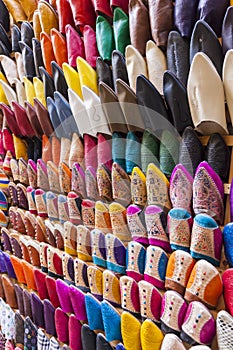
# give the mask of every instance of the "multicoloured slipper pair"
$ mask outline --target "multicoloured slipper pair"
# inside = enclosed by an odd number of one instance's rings
[[[215,321],[214,318],[210,312],[202,303],[195,301],[191,302],[188,306],[182,296],[176,292],[172,291],[167,291],[164,295],[162,303],[161,316],[161,324],[162,330],[165,334],[171,332],[181,336],[181,339],[191,345],[201,344],[206,345],[210,345],[215,335],[216,331]],[[208,328],[208,332],[206,331]]]
[[[209,308],[215,308],[217,305],[223,289],[222,282],[219,272],[212,264],[205,260],[200,260],[195,263],[195,261],[189,253],[181,250],[177,250],[171,254],[168,262],[166,274],[165,285],[166,289],[172,289],[183,295],[185,299],[189,302],[196,300],[202,302]]]
[[[95,229],[91,231],[92,260],[95,264],[102,267],[106,267],[110,270],[117,273],[124,274],[126,267],[126,249],[122,241],[116,237],[112,234],[105,235],[99,230]]]
[[[180,208],[173,208],[168,215],[168,230],[171,247],[174,250],[180,249],[191,253],[192,257],[195,259],[206,259],[215,266],[219,266],[221,257],[222,243],[222,233],[216,221],[212,217],[207,214],[197,214],[193,220],[189,212]]]

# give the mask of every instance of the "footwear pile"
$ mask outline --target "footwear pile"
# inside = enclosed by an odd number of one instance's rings
[[[88,0],[25,1],[0,0],[0,220],[1,234],[0,267],[0,349],[51,350],[67,349],[76,350],[186,350],[230,350],[233,346],[233,255],[232,250],[233,228],[233,205],[232,152],[226,142],[233,132],[233,90],[232,86],[233,52],[233,5],[230,1],[182,0]],[[207,146],[202,145],[199,135],[208,136]],[[225,184],[232,185],[227,200]],[[230,222],[226,224],[226,207],[230,212]]]

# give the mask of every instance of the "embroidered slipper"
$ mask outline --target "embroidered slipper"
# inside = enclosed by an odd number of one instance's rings
[[[105,300],[101,303],[101,309],[104,327],[105,334],[107,342],[118,341],[122,341],[121,328],[121,317],[117,310],[109,303]]]
[[[74,225],[78,225],[82,224],[81,211],[81,206],[82,200],[79,196],[79,195],[72,191],[68,193],[67,198],[68,207],[69,215],[70,222],[74,224]]]
[[[143,350],[149,350],[153,348],[153,350],[160,350],[161,346],[164,336],[162,332],[157,325],[154,324],[152,320],[147,319],[142,323],[141,330],[141,345]]]
[[[57,335],[58,342],[59,341],[64,343],[68,343],[69,339],[68,327],[69,317],[61,308],[57,308],[55,311],[55,324]]]
[[[64,275],[64,281],[68,284],[74,284],[75,279],[74,266],[74,261],[72,257],[68,254],[67,253],[63,253],[62,256],[62,267]]]
[[[182,327],[181,335],[181,339],[191,345],[201,344],[206,345],[210,345],[216,333],[216,328],[215,321],[213,316],[207,308],[200,302],[194,301],[189,304]]]
[[[28,186],[26,192],[27,192],[27,196],[29,211],[32,214],[37,214],[37,210],[35,200],[35,189],[30,186]]]
[[[47,250],[48,271],[48,275],[55,278],[63,278],[62,261],[62,252],[59,250],[50,246],[49,246]]]
[[[24,260],[30,263],[31,261],[28,248],[28,239],[29,241],[30,237],[24,235],[20,235],[19,240],[22,252],[23,257],[23,261]]]
[[[73,286],[70,286],[69,289],[69,295],[73,310],[74,310],[74,313],[77,319],[83,322],[87,321],[87,316],[85,304],[85,293],[79,289]]]
[[[189,278],[186,289],[184,298],[189,302],[194,301],[199,301],[206,305],[209,309],[216,308],[220,297],[221,297],[223,290],[223,285],[221,277],[217,269],[211,264],[205,260],[199,260],[194,266]]]
[[[191,238],[191,233],[193,222],[193,220],[190,214],[187,210],[180,208],[174,208],[169,211],[167,224],[170,241],[170,243],[172,250],[175,250],[180,249],[185,251],[189,251],[190,244]]]
[[[35,162],[29,158],[27,166],[27,171],[29,186],[34,187],[32,188],[37,188],[37,166]],[[21,179],[20,182],[22,182]]]
[[[96,177],[97,175],[97,185],[99,194],[102,200],[104,200],[110,202],[112,201],[112,192],[111,175],[110,170],[103,164],[99,164],[97,170]]]
[[[126,274],[137,282],[138,282],[143,279],[144,275],[145,266],[146,250],[143,245],[137,242],[132,241],[128,243],[128,245],[126,259],[127,263]]]
[[[49,190],[46,194],[46,203],[47,207],[48,217],[51,222],[55,222],[59,220],[58,207],[58,196],[54,193],[50,191]]]
[[[9,182],[8,187],[9,192],[10,196],[11,204],[14,206],[18,206],[19,204],[17,192],[17,188],[15,183],[13,182]]]
[[[36,218],[35,235],[35,239],[40,242],[47,242],[47,238],[45,222],[44,218],[37,216]]]
[[[88,283],[90,287],[90,291],[95,297],[96,298],[101,301],[103,298],[103,273],[101,269],[95,266],[88,266],[87,270],[88,282]]]
[[[145,212],[145,221],[146,225],[149,244],[152,245],[158,246],[165,250],[165,251],[169,253],[171,252],[171,248],[166,230],[166,224],[167,218],[165,212],[158,206],[154,205],[150,205],[146,207]]]
[[[77,133],[74,133],[72,137],[71,145],[70,149],[69,160],[69,166],[71,170],[73,165],[75,163],[83,164],[84,160],[84,147],[82,139]]]
[[[55,317],[55,308],[51,302],[47,299],[45,299],[44,302],[44,315],[45,327],[46,333],[48,333],[50,335],[56,336],[55,320],[54,315]]]
[[[139,290],[140,306],[140,310],[141,316],[143,320],[148,319],[152,320],[153,321],[158,324],[160,321],[161,306],[162,300],[162,295],[157,288],[152,285],[151,283],[144,281],[140,281],[138,284]]]
[[[125,347],[130,349],[132,348],[136,350],[141,350],[141,341],[140,337],[141,325],[140,321],[128,312],[124,311],[121,316],[121,330],[123,342]]]
[[[92,261],[91,250],[91,237],[89,229],[87,228],[83,225],[79,225],[78,227],[77,225],[77,254],[78,258],[84,261]]]
[[[199,165],[196,171],[193,184],[193,207],[195,214],[205,213],[213,217],[218,223],[222,224],[223,221],[224,211],[223,205],[224,191],[222,180],[220,178],[209,165],[206,161],[199,164]]]
[[[103,202],[99,201],[97,201],[95,205],[95,229],[99,229],[100,230],[105,234],[110,233],[112,230],[109,211],[109,206]]]
[[[107,269],[108,269],[114,272],[122,274],[125,274],[126,268],[126,249],[122,241],[118,239],[118,238],[111,234],[107,234],[105,237],[107,251],[106,249],[107,261],[106,259],[107,265]]]
[[[81,290],[85,292],[89,292],[90,290],[88,281],[87,270],[88,265],[83,261],[77,258],[74,261],[75,279],[75,285]]]
[[[97,136],[98,137],[97,146],[97,162],[100,166],[102,164],[104,168],[105,168],[111,172],[112,166],[112,137],[108,135],[99,133]],[[107,179],[108,181],[108,172],[105,173]]]
[[[41,189],[37,189],[36,191],[35,189],[35,200],[38,216],[44,218],[48,217],[47,207],[46,198],[46,193],[45,191]]]
[[[141,171],[139,167],[134,167],[132,171],[131,182],[131,192],[132,202],[137,205],[141,206],[145,206],[147,201],[147,195],[146,182],[146,178],[142,171]]]
[[[120,279],[120,287],[121,297],[120,295],[121,301],[121,307],[125,310],[137,316],[140,314],[139,290],[137,282],[132,278],[127,276],[121,276]]]
[[[96,172],[94,168],[90,166],[86,168],[85,175],[85,180],[87,197],[91,199],[96,201],[100,199],[98,191],[97,182]]]
[[[71,171],[67,164],[66,165],[63,161],[59,166],[58,171],[59,169],[59,179],[61,191],[62,192],[65,194],[67,194],[70,192],[71,188]]]
[[[231,268],[223,272],[222,276],[223,288],[223,293],[226,310],[232,315],[233,315],[233,309],[232,290],[232,286],[231,281],[233,273],[233,269]]]
[[[131,240],[131,236],[130,232],[128,228],[126,217],[126,208],[122,205],[116,202],[114,202],[109,205],[109,210],[113,235],[114,235],[125,243],[129,242]]]
[[[50,190],[48,178],[48,174],[46,165],[42,159],[38,159],[37,162],[37,184],[38,188],[40,188],[46,191]]]
[[[80,164],[76,163],[74,163],[72,167],[72,176],[71,185],[72,191],[76,192],[81,198],[86,198],[86,192],[85,177],[85,173],[83,169]]]
[[[97,331],[102,333],[104,330],[103,318],[102,317],[101,302],[97,299],[90,293],[87,293],[85,296],[86,313],[87,313],[88,324],[90,328],[90,330]]]
[[[69,285],[60,279],[59,279],[57,280],[56,281],[56,289],[60,304],[63,311],[67,313],[73,313],[73,310],[69,294]]]
[[[193,259],[189,253],[182,250],[175,250],[170,256],[168,262],[166,271],[165,286],[166,289],[171,289],[177,292],[182,295],[184,295],[190,276],[195,264],[195,260]]]
[[[112,191],[113,199],[117,202],[121,203],[121,204],[126,206],[127,205],[131,202],[131,188],[130,179],[128,175],[120,165],[114,162],[112,166],[112,172],[111,176],[112,182]]]
[[[173,208],[181,208],[185,209],[189,212],[191,213],[192,211],[192,201],[193,183],[193,179],[189,172],[186,169],[182,164],[178,164],[173,170],[170,180],[170,185],[169,192],[171,201]]]
[[[177,350],[184,350],[186,349],[183,343],[179,337],[174,334],[170,333],[168,334],[166,334],[164,338],[162,343],[161,350],[168,350],[172,349]]]
[[[208,261],[215,266],[219,266],[221,258],[222,242],[222,233],[217,223],[213,218],[206,214],[198,214],[194,219],[193,227],[192,231],[190,249],[191,256],[195,259],[204,259]]]
[[[39,242],[36,241],[32,239],[29,239],[27,243],[29,254],[30,259],[30,263],[34,266],[40,267],[40,249]]]
[[[6,228],[4,228],[1,230],[2,240],[4,251],[6,251],[10,253],[12,253],[13,249],[11,244],[10,235],[10,231]]]
[[[23,184],[27,186],[29,185],[29,182],[27,168],[27,162],[22,158],[21,157],[18,161],[19,173],[19,181]]]
[[[19,170],[18,161],[16,159],[12,158],[10,160],[10,170],[13,177],[13,181],[16,183],[19,182]]]
[[[81,331],[81,335],[82,345],[83,350],[96,350],[96,335],[90,328],[88,324],[83,324]]]
[[[61,138],[61,142],[60,159],[60,163],[64,162],[65,164],[69,164],[69,159],[71,143],[71,140],[65,137],[63,137]]]
[[[42,272],[43,272],[47,273],[48,271],[47,253],[47,252],[49,245],[47,243],[41,242],[40,243],[40,263]]]
[[[152,163],[150,163],[147,168],[146,179],[146,186],[148,201],[148,205],[155,205],[161,207],[162,209],[169,210],[171,207],[171,205],[169,197],[169,182],[166,177],[163,173],[157,166]]]
[[[77,228],[75,225],[68,221],[67,220],[64,224],[65,235],[64,240],[64,249],[66,253],[72,255],[76,256],[77,254]]]
[[[47,162],[47,169],[48,175],[49,187],[52,192],[59,193],[61,192],[60,184],[57,180],[59,176],[59,174],[58,167],[50,160],[48,161]]]
[[[68,326],[69,340],[69,344],[70,348],[74,350],[78,350],[82,348],[81,339],[81,331],[82,325],[80,321],[73,315],[70,315],[69,320]]]
[[[16,218],[17,230],[19,233],[26,234],[26,228],[24,223],[24,219],[25,211],[22,209],[18,208],[16,211]]]
[[[16,187],[17,187],[17,191],[18,197],[19,207],[23,209],[28,210],[28,205],[27,194],[26,187],[22,184],[18,183]]]
[[[106,247],[105,236],[103,232],[97,229],[95,229],[91,231],[91,249],[92,259],[95,265],[106,268]]]
[[[20,235],[16,232],[18,231],[11,230],[10,235],[10,240],[12,248],[13,253],[16,257],[21,258],[22,258],[22,251],[20,243]],[[2,232],[3,230],[5,228],[2,228]]]
[[[58,214],[60,223],[63,224],[67,221],[69,221],[69,215],[68,208],[67,197],[65,195],[59,194],[58,197]]]
[[[144,213],[138,205],[133,204],[129,206],[128,206],[126,215],[127,217],[127,221],[129,229],[131,233],[132,239],[137,242],[144,244],[148,244],[148,240],[147,231],[145,227],[145,220]]]
[[[54,234],[56,245],[57,248],[63,251],[64,251],[64,244],[65,234],[64,227],[61,225],[57,223],[55,223],[54,228]]]
[[[229,350],[233,347],[233,343],[231,335],[232,331],[233,319],[231,315],[227,312],[224,310],[222,310],[218,313],[216,322],[217,328],[217,341],[219,350]]]
[[[121,305],[121,298],[120,287],[119,278],[112,272],[108,270],[104,270],[103,275],[103,299],[106,300],[114,306],[116,306],[116,307]]]
[[[185,301],[181,295],[174,291],[166,291],[164,295],[162,300],[161,313],[161,330],[162,330],[164,334],[171,333],[173,333],[177,335],[180,333],[182,324],[183,324],[186,313],[188,306]]]
[[[144,280],[151,283],[152,284],[156,287],[161,289],[165,289],[165,279],[166,269],[168,261],[168,256],[163,249],[159,247],[150,246],[147,248],[146,257],[146,261],[144,275]]]

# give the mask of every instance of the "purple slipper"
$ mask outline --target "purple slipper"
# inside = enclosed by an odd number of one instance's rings
[[[223,224],[224,214],[224,208],[223,204],[224,194],[224,187],[221,179],[220,178],[209,165],[207,162],[201,162],[198,167],[195,174],[193,185],[193,207],[195,214],[204,213],[209,215],[215,219],[219,224]]]

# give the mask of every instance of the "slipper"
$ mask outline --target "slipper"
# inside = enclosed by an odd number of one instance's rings
[[[162,295],[156,287],[154,287],[151,283],[141,280],[138,284],[139,289],[140,307],[140,311],[142,319],[142,320],[149,319],[153,321],[157,324],[161,323],[160,322],[161,307],[162,299]]]
[[[158,246],[162,248],[167,252],[171,252],[171,248],[166,228],[167,222],[166,224],[167,218],[166,213],[158,206],[154,205],[150,205],[146,207],[145,212],[145,221],[147,232],[149,244]]]
[[[189,304],[185,317],[183,325],[182,323],[181,339],[191,345],[201,344],[206,345],[210,345],[216,333],[216,327],[214,318],[208,309],[200,302],[194,301]],[[205,329],[205,332],[202,330]]]
[[[178,336],[181,330],[181,327],[184,321],[184,320],[188,306],[187,304],[181,295],[176,292],[171,290],[172,291],[166,291],[164,295],[162,300],[161,315],[161,329],[164,334],[170,333],[174,333]]]
[[[190,67],[189,54],[189,49],[190,47],[189,42],[185,36],[183,36],[180,30],[178,31],[172,30],[169,34],[168,38],[167,49],[167,67],[168,71],[172,72],[186,87],[187,85],[187,81]],[[179,13],[183,11],[190,12],[189,14],[193,17],[195,17],[191,11],[191,7],[188,6],[188,3],[183,3],[182,6],[180,2],[174,7],[174,13],[175,21],[179,11]],[[194,26],[195,22],[191,23],[187,21],[183,27]],[[197,1],[195,1],[192,4],[193,7],[197,6]],[[180,28],[183,23],[182,20],[179,24]],[[189,32],[188,35],[191,36],[191,32]]]
[[[217,269],[211,264],[205,260],[199,260],[195,265],[190,275],[187,285],[184,298],[189,302],[196,300],[201,302],[211,309],[216,308],[220,297],[221,297],[223,290],[223,285],[221,277]]]
[[[183,250],[175,250],[170,256],[168,262],[166,272],[165,283],[165,287],[168,291],[170,289],[175,291],[182,295],[184,295],[189,279],[195,264],[195,261],[188,252],[186,252]]]
[[[131,313],[137,317],[140,313],[139,289],[137,282],[132,278],[127,276],[121,276],[120,278],[121,306],[123,309]]]
[[[141,244],[137,242],[132,241],[128,243],[128,245],[126,259],[127,263],[126,274],[137,282],[138,282],[144,278],[145,263],[146,253],[146,248]]]

